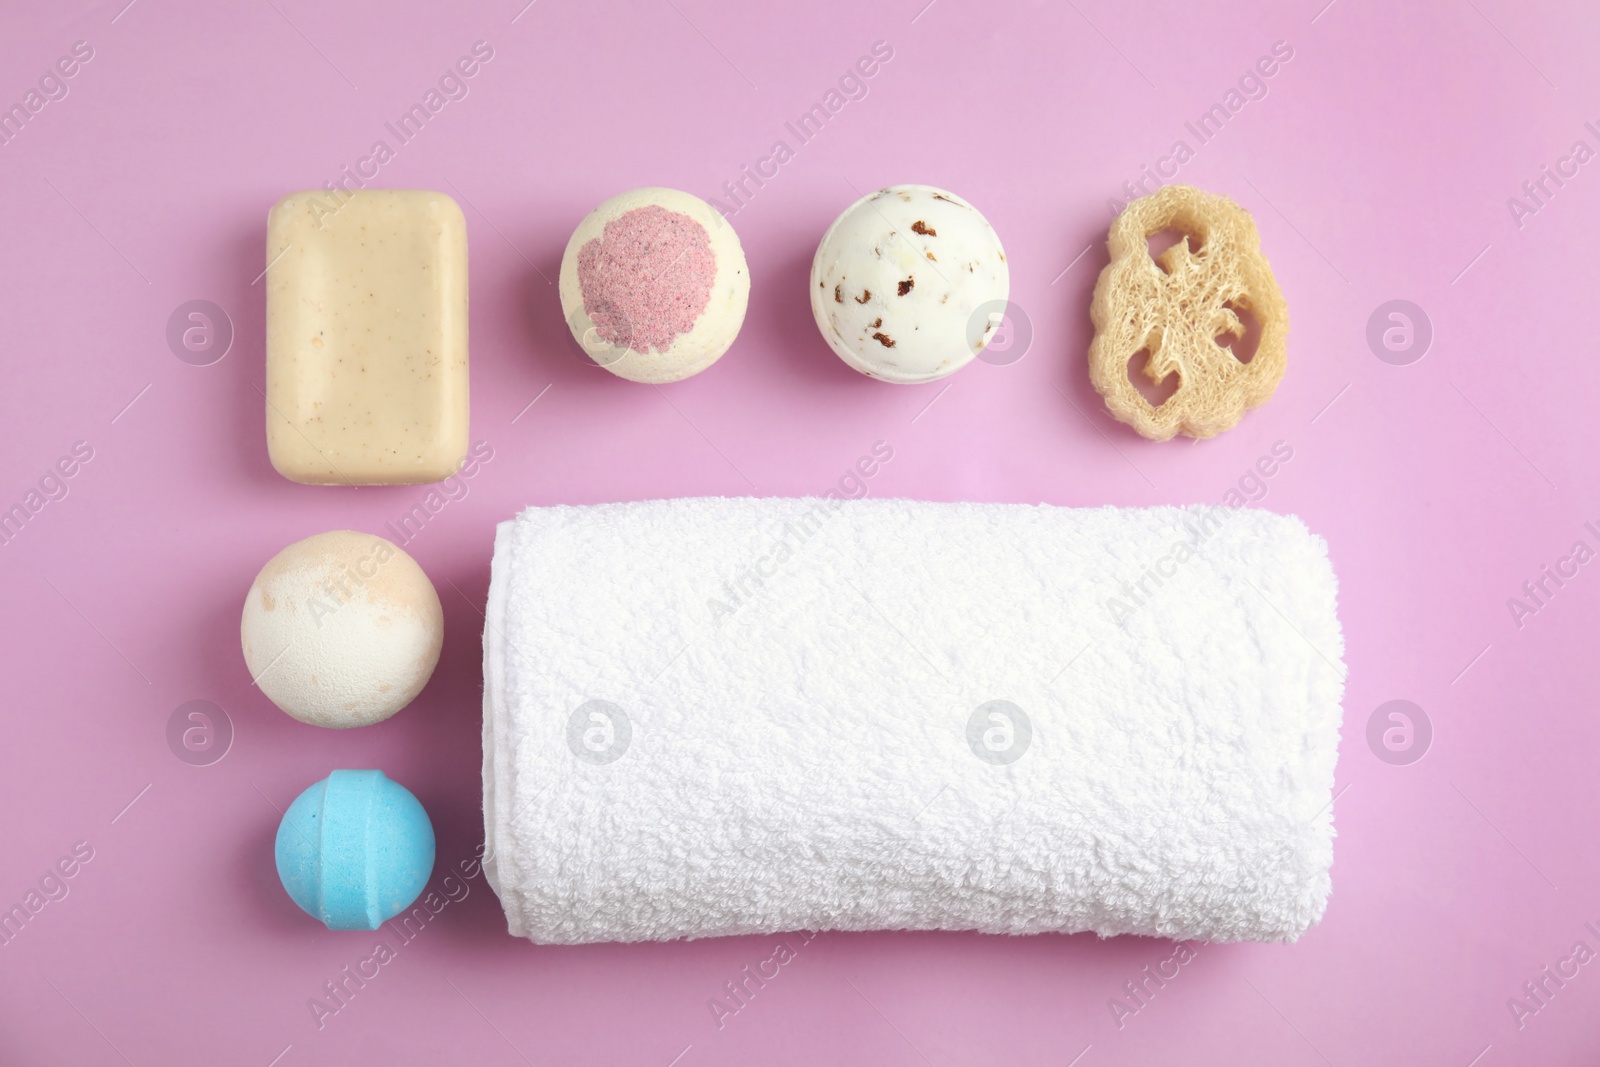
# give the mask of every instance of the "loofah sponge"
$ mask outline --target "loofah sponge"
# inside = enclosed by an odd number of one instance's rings
[[[1098,279],[1090,311],[1096,332],[1089,351],[1090,378],[1112,414],[1147,438],[1164,441],[1179,433],[1199,439],[1233,428],[1247,411],[1271,398],[1286,368],[1287,306],[1260,246],[1259,233],[1249,213],[1228,198],[1183,185],[1170,185],[1130,203],[1111,225],[1108,242],[1111,259]],[[1157,386],[1176,373],[1177,389],[1161,403],[1152,405],[1129,378],[1130,362],[1143,351],[1149,354],[1142,371]],[[1152,258],[1147,239],[1164,230],[1180,230],[1185,238]],[[1259,324],[1259,339],[1253,354],[1239,352],[1247,331],[1242,312]]]

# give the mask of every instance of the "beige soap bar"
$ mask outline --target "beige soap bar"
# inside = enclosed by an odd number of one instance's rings
[[[266,322],[266,418],[268,447],[272,465],[288,479],[307,484],[364,485],[429,483],[456,473],[468,450],[468,336],[467,245],[463,213],[449,196],[429,190],[363,190],[335,195],[319,190],[291,193],[273,207],[268,218]]]

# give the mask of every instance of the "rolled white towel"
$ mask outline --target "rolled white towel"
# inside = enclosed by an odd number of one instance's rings
[[[489,874],[513,934],[546,943],[653,940],[795,930],[966,929],[1013,934],[1088,931],[1221,941],[1295,939],[1322,916],[1330,888],[1333,783],[1345,667],[1327,546],[1297,519],[1248,508],[1120,509],[874,500],[705,498],[527,509],[497,530],[485,634],[484,799]]]

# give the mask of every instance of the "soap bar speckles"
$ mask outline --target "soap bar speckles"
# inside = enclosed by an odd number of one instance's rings
[[[266,421],[269,454],[274,467],[288,479],[307,484],[360,485],[429,483],[450,476],[467,455],[468,439],[467,252],[464,217],[453,199],[433,191],[363,189],[350,195],[337,212],[327,210],[323,191],[293,192],[272,208],[268,221]]]

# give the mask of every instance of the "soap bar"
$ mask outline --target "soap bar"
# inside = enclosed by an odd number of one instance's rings
[[[428,190],[362,190],[335,195],[319,190],[291,193],[273,207],[268,217],[266,323],[266,419],[269,456],[275,469],[299,483],[345,485],[415,484],[439,481],[454,473],[466,457],[468,445],[467,247],[464,215],[451,197]]]

